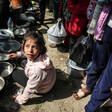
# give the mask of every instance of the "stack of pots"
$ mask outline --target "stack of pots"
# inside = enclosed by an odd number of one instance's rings
[[[12,32],[7,29],[0,29],[0,94],[4,89],[5,87],[8,83],[9,78],[10,80],[10,76],[13,71],[15,67],[15,63],[14,65],[13,61],[8,60],[8,57],[11,52],[14,52],[20,48],[20,43],[15,40],[11,39],[13,35],[13,32]]]

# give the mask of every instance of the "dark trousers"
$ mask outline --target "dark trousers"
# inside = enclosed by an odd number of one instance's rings
[[[94,48],[93,54],[92,63],[91,67],[87,75],[88,79],[87,77],[87,83],[86,81],[87,87],[87,89],[90,90],[94,89],[94,87],[96,84],[96,83],[101,75],[107,64],[109,58],[112,51],[112,36],[111,38],[112,32],[112,28],[111,28],[107,26],[105,30],[104,37],[103,35],[103,40],[99,42],[99,41],[96,42]]]
[[[56,0],[53,0],[53,9],[54,21],[56,22],[59,16],[59,6],[60,4],[59,0],[56,2]]]
[[[40,12],[40,20],[43,21],[44,21],[45,16],[46,4],[46,0],[42,0],[39,2]]]
[[[111,54],[112,52],[112,37],[111,39],[112,32],[112,28],[111,28],[107,26],[105,30],[105,31],[102,42],[97,41],[95,44],[94,52],[92,61],[92,65],[87,75],[87,80],[86,85],[87,83],[87,87],[88,91],[89,89],[91,90],[94,89],[94,90],[92,94],[91,98],[89,102],[86,106],[86,108],[85,106],[86,112],[95,112],[96,109],[103,103],[104,103],[105,100],[110,97],[111,94],[110,89],[112,85],[112,54]],[[94,88],[95,84],[96,85],[95,89]],[[109,59],[110,57],[110,61]],[[108,66],[107,64],[108,62]],[[97,86],[96,84],[97,82]],[[111,55],[111,58],[110,56]]]
[[[86,112],[95,112],[96,109],[100,106],[110,97],[112,93],[111,93],[110,89],[112,86],[112,53],[110,57],[107,65],[98,82],[91,96],[91,98],[87,105],[85,107]]]
[[[12,76],[13,80],[21,85],[21,86],[26,87],[27,81],[28,81],[28,77],[25,75],[24,70],[15,70],[12,74]]]
[[[79,37],[71,34],[70,35],[69,49],[69,51],[70,53],[73,47],[76,43],[78,38]]]

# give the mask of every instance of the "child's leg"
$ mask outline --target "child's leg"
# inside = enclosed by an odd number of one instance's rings
[[[25,87],[27,83],[28,79],[29,78],[25,75],[24,70],[16,70],[12,73],[12,77],[14,81],[18,83],[22,86]]]
[[[103,39],[100,43],[98,40],[95,44],[93,56],[92,60],[92,64],[90,69],[87,75],[87,80],[86,85],[87,83],[87,89],[89,90],[94,89],[94,87],[99,78],[106,66],[109,58],[112,51],[111,48],[112,50],[112,39],[110,35],[112,35],[112,28],[111,28],[107,26],[107,28],[105,30],[104,37],[103,35]]]
[[[111,93],[110,89],[112,86],[112,53],[111,55],[106,68],[102,74],[100,79],[99,80],[99,81],[94,90],[92,94],[91,98],[89,102],[85,107],[86,112],[95,112],[96,109],[100,106],[110,97],[112,93]]]

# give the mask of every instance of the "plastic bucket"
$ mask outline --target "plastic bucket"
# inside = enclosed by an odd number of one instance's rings
[[[14,8],[21,8],[22,6],[22,0],[11,0],[12,6]]]

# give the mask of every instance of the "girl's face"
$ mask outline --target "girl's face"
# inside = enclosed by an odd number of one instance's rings
[[[39,55],[40,52],[40,48],[36,41],[37,40],[35,40],[31,38],[29,38],[25,43],[24,47],[24,51],[25,55],[30,61],[34,61]]]

